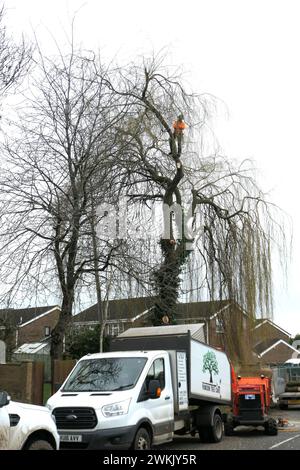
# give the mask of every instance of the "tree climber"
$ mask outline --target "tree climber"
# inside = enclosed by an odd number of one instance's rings
[[[177,138],[182,137],[183,133],[184,130],[187,126],[184,121],[183,115],[181,113],[173,124],[174,132],[174,137]]]

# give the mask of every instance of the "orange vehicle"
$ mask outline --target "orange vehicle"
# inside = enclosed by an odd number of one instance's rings
[[[267,435],[277,435],[277,424],[275,419],[268,416],[272,396],[271,389],[271,379],[262,375],[259,377],[236,377],[236,376],[232,367],[232,392],[233,397],[232,410],[231,414],[226,415],[224,425],[225,435],[233,435],[234,428],[241,425],[246,426],[263,426]]]

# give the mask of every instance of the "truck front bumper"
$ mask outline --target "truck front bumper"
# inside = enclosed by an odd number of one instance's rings
[[[86,449],[90,450],[113,449],[121,450],[130,448],[133,442],[136,431],[136,426],[126,426],[128,427],[123,427],[90,431],[59,431],[60,437],[60,449]]]

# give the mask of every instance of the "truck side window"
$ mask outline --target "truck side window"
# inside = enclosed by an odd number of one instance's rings
[[[162,391],[165,387],[165,373],[164,360],[163,358],[159,358],[154,361],[150,368],[145,381],[145,386],[146,390],[148,390],[149,382],[152,380],[159,380]]]

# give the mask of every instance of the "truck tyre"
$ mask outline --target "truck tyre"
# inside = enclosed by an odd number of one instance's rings
[[[211,426],[207,427],[200,427],[198,431],[199,431],[199,436],[201,441],[203,442],[207,442],[216,443],[221,441],[223,436],[223,422],[221,417],[219,414],[215,414],[213,418],[213,423]]]
[[[137,431],[134,441],[133,446],[134,451],[135,450],[150,450],[151,448],[151,438],[149,433],[147,429],[142,427]]]
[[[54,450],[52,446],[49,442],[45,440],[39,439],[40,440],[35,440],[30,442],[26,447],[26,450]]]
[[[275,420],[276,419],[271,418],[266,422],[265,427],[265,434],[268,435],[273,436],[278,434],[277,424]]]

